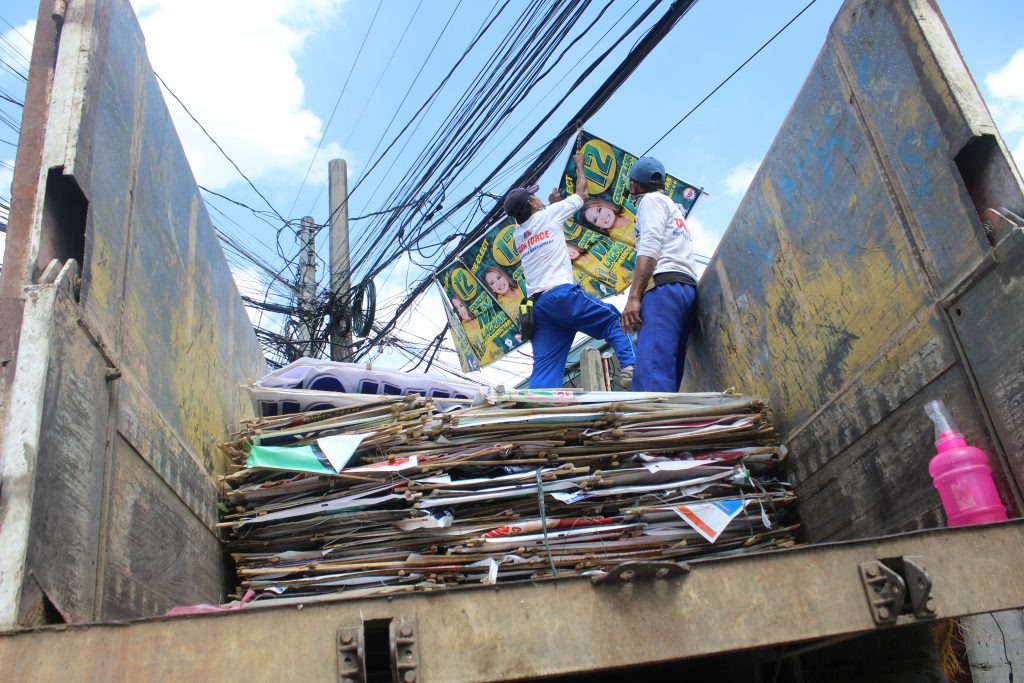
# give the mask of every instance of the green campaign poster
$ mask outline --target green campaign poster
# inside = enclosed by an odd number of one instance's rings
[[[584,173],[587,179],[590,197],[585,203],[583,210],[577,213],[576,221],[619,242],[633,246],[635,238],[635,219],[636,209],[629,194],[629,168],[637,157],[622,149],[585,131],[580,131],[580,152],[584,158]],[[702,193],[701,189],[668,175],[664,190],[682,209],[684,216],[688,216],[694,205]],[[562,176],[560,191],[563,197],[575,192],[575,166],[571,154]]]
[[[464,335],[480,367],[487,365],[523,343],[518,336],[518,327],[513,318],[503,310],[463,261],[457,261],[441,272],[439,276],[441,287],[448,302],[446,307],[453,330],[458,326]],[[462,358],[463,366],[472,366],[471,359]],[[460,346],[456,339],[456,347]]]
[[[506,218],[487,232],[481,239],[466,249],[461,258],[488,292],[492,295],[505,313],[515,320],[518,314],[518,307],[526,292],[525,280],[520,260],[514,246],[513,234],[517,224],[512,219]]]
[[[479,369],[521,345],[517,327],[518,307],[526,292],[525,276],[514,242],[515,221],[505,217],[461,253],[458,261],[439,274],[439,283],[444,294],[446,311],[452,328],[452,336],[464,371]],[[628,193],[628,170],[636,157],[584,131],[580,137],[591,199],[576,216],[562,224],[576,283],[593,296],[603,298],[625,291],[631,285],[636,258],[634,246],[635,210]],[[669,175],[665,191],[689,213],[700,194],[700,190]],[[574,191],[575,167],[571,157],[561,184],[561,194],[565,198]]]
[[[480,359],[470,341],[461,319],[454,309],[453,300],[446,292],[442,284],[438,281],[442,294],[442,299],[450,326],[452,337],[463,373],[480,370]]]
[[[636,257],[635,249],[630,245],[617,241],[571,220],[563,225],[567,246],[577,280],[591,293],[599,297],[624,291],[631,284]],[[591,287],[599,291],[590,291]]]

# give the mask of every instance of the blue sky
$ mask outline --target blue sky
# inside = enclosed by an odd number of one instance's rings
[[[153,66],[280,213],[291,219],[309,213],[322,222],[329,212],[324,187],[327,159],[341,155],[350,161],[350,189],[364,176],[378,140],[389,141],[442,79],[494,5],[468,0],[281,0],[246,3],[243,13],[235,3],[188,0],[136,0]],[[698,252],[710,255],[812,65],[841,1],[818,0],[789,29],[652,151],[673,174],[709,191],[692,213]],[[704,0],[696,4],[595,117],[584,123],[587,129],[635,153],[644,151],[805,5],[806,1]],[[1024,7],[1020,0],[942,0],[938,4],[1010,148],[1024,156]],[[352,196],[351,216],[385,209],[394,186],[418,171],[413,162],[496,44],[485,39],[392,151]],[[475,170],[453,180],[448,197],[468,193],[580,73],[573,65],[587,50],[606,48],[609,39],[583,37],[481,152]],[[267,208],[172,100],[169,105],[199,183],[259,209]],[[213,222],[242,241],[275,270],[296,252],[295,237],[224,201],[210,197]],[[523,162],[558,129],[628,51],[632,37],[566,103],[512,163]],[[430,250],[400,260],[378,283],[385,308],[398,302],[434,255]],[[403,320],[402,331],[410,349],[443,327],[439,298],[432,292]],[[265,273],[230,253],[241,291],[260,299],[268,287]],[[36,3],[8,0],[0,15],[30,38]],[[529,357],[520,355],[484,375],[491,381],[528,373]],[[513,0],[487,37],[501,35],[514,26],[527,2]],[[650,3],[615,0],[606,17],[623,15],[622,27]],[[353,245],[368,245],[376,236],[362,234],[369,221],[353,223]],[[376,362],[400,367],[407,356],[393,347]],[[501,195],[516,174],[510,171],[484,190]],[[555,185],[562,159],[540,179],[544,189]],[[24,84],[0,74],[0,88],[13,93]],[[9,175],[0,166],[0,197],[9,197]],[[14,148],[0,142],[0,160],[13,161]],[[450,16],[451,22],[430,59],[423,62]],[[15,142],[14,132],[0,124],[0,140]],[[469,208],[452,221],[472,223],[475,213]],[[19,36],[0,24],[10,44],[19,44]],[[664,2],[644,24],[649,26],[668,6]],[[584,17],[594,17],[604,3],[594,3]],[[455,365],[452,356],[442,356],[444,368]],[[283,292],[271,290],[271,297],[282,301]],[[266,327],[280,322],[263,318]]]

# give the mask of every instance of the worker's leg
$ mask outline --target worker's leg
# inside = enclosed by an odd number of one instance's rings
[[[697,288],[692,285],[676,284],[672,287],[680,287],[679,296],[681,300],[682,312],[681,318],[682,322],[680,329],[676,353],[676,374],[675,381],[677,388],[681,385],[684,372],[688,339],[696,317],[697,299]]]
[[[570,325],[571,317],[567,314],[571,299],[572,286],[562,285],[544,293],[534,304],[535,329],[532,342],[534,360],[529,385],[530,389],[551,388],[559,388],[563,386],[565,367],[571,345],[575,335],[575,329]]]
[[[641,302],[641,325],[638,337],[638,362],[633,380],[633,391],[679,392],[683,366],[685,362],[685,344],[688,337],[691,320],[690,314],[695,298],[695,287],[678,283],[657,286],[646,293]]]
[[[621,329],[621,314],[614,306],[599,300],[583,291],[581,287],[574,286],[572,296],[572,316],[576,323],[578,330],[594,338],[604,340],[610,344],[617,356],[621,367],[626,368],[636,363],[636,350],[632,341]]]

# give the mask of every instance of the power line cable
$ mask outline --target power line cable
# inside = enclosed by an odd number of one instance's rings
[[[638,65],[643,57],[636,51],[627,57],[584,106],[532,163],[513,186],[527,185],[541,173],[542,169],[547,168],[575,131],[580,122],[588,119],[591,115]],[[659,3],[655,0],[624,32],[622,37],[596,59],[546,114],[542,119],[481,183],[475,191],[467,195],[445,214],[446,218],[473,199],[483,186],[499,172],[537,132],[571,94],[626,36],[633,32],[651,14]],[[648,50],[653,47],[696,0],[676,1],[665,15],[675,19],[666,29],[664,18],[652,27],[644,38]],[[483,233],[498,216],[499,207],[495,206],[473,232],[465,237],[454,252],[460,252]],[[436,223],[423,230],[427,233],[435,227]],[[369,278],[378,271],[376,267],[370,271]]]
[[[20,30],[11,24],[9,22],[6,18],[0,16],[0,22],[4,23],[12,32],[23,40],[30,49],[32,46],[32,41],[27,38],[22,34]]]
[[[263,195],[249,178],[191,112],[178,96],[173,92],[159,74],[153,73],[161,84],[176,101],[229,162],[248,184],[251,188],[267,205],[275,216],[282,222],[287,224],[288,222],[273,206],[267,198]]]
[[[380,10],[383,0],[379,0],[377,7],[361,43],[351,67],[329,117],[319,141],[313,154],[309,165],[302,181],[288,212],[291,214],[300,195],[319,152],[352,76]]]
[[[676,0],[665,13],[646,33],[635,49],[605,80],[592,97],[587,101],[553,141],[520,177],[516,185],[521,185],[534,178],[551,163],[554,157],[573,134],[580,121],[588,120],[611,96],[646,56],[667,34],[690,8],[696,0]],[[487,229],[497,215],[498,206],[491,210],[471,233],[465,237],[439,268],[443,268],[463,249]],[[400,306],[394,317],[382,327],[382,335],[393,329],[396,320],[429,285],[431,278],[424,278],[411,292],[406,301]],[[571,89],[576,88],[596,67],[609,54],[610,50],[604,52],[580,77]],[[634,31],[653,10],[657,3],[653,3],[628,29]],[[516,149],[521,149],[543,124],[538,124]],[[483,187],[496,173],[497,169],[488,175],[478,188]],[[512,152],[502,163],[506,163],[516,152]],[[565,98],[555,104],[558,108]],[[551,116],[553,110],[546,115],[545,120]],[[474,193],[465,202],[470,201]],[[357,355],[365,355],[364,351]]]
[[[675,124],[646,150],[640,156],[645,156],[680,125],[712,96],[780,35],[817,1],[812,0],[753,53],[727,77],[702,99]]]

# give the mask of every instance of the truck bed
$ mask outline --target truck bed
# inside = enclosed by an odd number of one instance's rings
[[[1004,503],[1017,514],[1024,475],[1024,360],[1022,182],[935,7],[926,0],[849,0],[836,18],[826,45],[700,283],[700,316],[690,355],[686,390],[738,388],[767,397],[787,445],[806,545],[786,551],[693,563],[689,571],[647,565],[598,586],[579,579],[250,608],[235,613],[169,619],[156,617],[175,604],[219,601],[227,586],[217,539],[214,477],[225,467],[213,448],[248,410],[237,383],[263,373],[259,349],[146,58],[142,35],[127,0],[69,2],[61,23],[40,10],[0,295],[6,364],[0,370],[4,417],[0,461],[0,629],[0,679],[12,680],[238,679],[364,680],[428,681],[514,680],[616,669],[743,651],[716,674],[722,680],[755,680],[765,661],[777,675],[783,662],[854,636],[884,631],[860,659],[884,665],[881,648],[902,638],[930,643],[926,626],[939,619],[1024,606],[1020,522],[947,530],[926,469],[933,437],[920,406],[938,397],[950,404],[969,440],[990,453]]]

